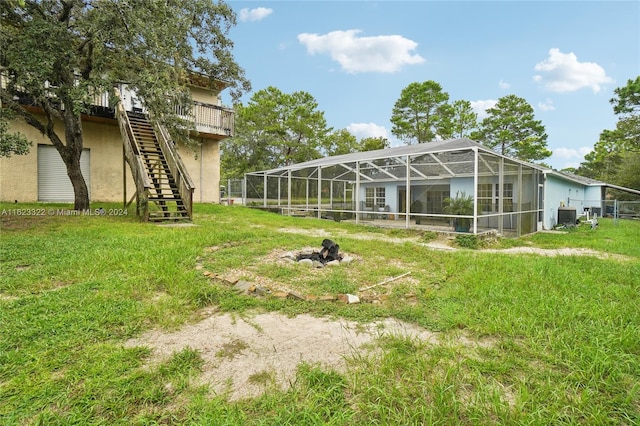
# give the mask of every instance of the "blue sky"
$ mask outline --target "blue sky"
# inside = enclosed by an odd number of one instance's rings
[[[338,129],[346,128],[358,137],[385,136],[395,145],[403,144],[391,134],[391,111],[402,90],[412,82],[437,81],[450,96],[450,101],[461,99],[470,101],[480,116],[501,97],[512,93],[526,99],[546,128],[549,148],[554,154],[546,162],[555,168],[576,167],[597,141],[602,130],[615,128],[616,119],[609,102],[614,90],[640,74],[640,1],[534,1],[227,1],[238,15],[238,23],[229,34],[235,44],[233,53],[254,88],[242,100],[245,104],[254,92],[272,85],[285,93],[305,90],[317,100],[319,110],[324,111],[328,126]]]

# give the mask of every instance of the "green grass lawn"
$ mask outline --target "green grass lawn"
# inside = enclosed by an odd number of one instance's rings
[[[585,226],[564,234],[536,234],[513,241],[499,241],[495,247],[585,248],[619,256],[613,260],[590,256],[546,256],[492,253],[475,250],[438,251],[425,247],[419,235],[412,231],[379,229],[331,221],[288,217],[236,206],[196,205],[193,227],[166,227],[137,221],[132,215],[76,216],[53,215],[17,216],[6,212],[17,208],[38,209],[43,205],[1,204],[0,343],[0,425],[41,424],[185,424],[240,425],[325,424],[348,425],[375,424],[640,424],[640,221],[602,219],[596,231]],[[381,350],[347,360],[349,368],[346,374],[312,365],[300,365],[295,383],[287,391],[271,390],[255,399],[232,402],[211,395],[206,387],[194,384],[203,364],[197,351],[183,350],[158,367],[146,367],[150,349],[124,347],[124,342],[153,328],[174,329],[198,320],[201,309],[211,307],[237,313],[277,311],[290,315],[305,313],[366,322],[391,316],[451,337],[459,336],[488,345],[435,345],[409,338],[389,337],[378,341]],[[348,293],[409,271],[412,278],[377,288],[382,303],[344,304],[242,296],[204,276],[198,265],[215,274],[231,274],[297,289],[308,295]],[[338,268],[326,268],[315,273],[262,261],[274,252],[321,246],[320,228],[358,260]],[[381,244],[381,238],[394,238],[394,242]],[[45,209],[66,207],[45,205]]]

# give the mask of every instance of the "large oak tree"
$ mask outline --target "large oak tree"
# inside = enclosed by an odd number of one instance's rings
[[[89,205],[88,191],[79,165],[83,146],[82,114],[88,111],[93,95],[111,91],[115,84],[125,81],[140,95],[146,108],[173,130],[182,130],[182,137],[186,134],[184,125],[175,113],[175,102],[190,105],[189,78],[195,73],[205,76],[213,87],[215,80],[224,80],[229,84],[235,97],[250,86],[231,53],[233,45],[227,34],[237,20],[232,9],[222,1],[200,0],[178,1],[137,0],[128,2],[104,0],[21,0],[0,2],[0,47],[0,66],[9,83],[0,90],[2,117],[8,109],[48,137],[61,156],[74,189],[76,209],[86,209]],[[20,106],[14,99],[19,96],[28,98],[33,106],[42,111],[42,116]],[[6,125],[2,125],[2,143],[25,142],[19,136],[6,134]],[[19,144],[9,153],[18,153],[25,147]]]

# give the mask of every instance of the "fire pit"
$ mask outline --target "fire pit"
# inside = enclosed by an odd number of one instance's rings
[[[299,253],[296,257],[296,261],[300,262],[302,260],[310,260],[313,262],[318,262],[324,265],[330,262],[336,261],[340,261],[344,258],[339,252],[339,245],[333,241],[329,239],[324,239],[322,242],[322,248],[319,252],[315,251],[308,253]]]

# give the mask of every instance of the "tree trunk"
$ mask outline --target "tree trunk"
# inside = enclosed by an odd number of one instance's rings
[[[70,111],[72,105],[64,110],[65,138],[66,146],[56,146],[65,164],[69,178],[72,184],[74,191],[74,210],[84,210],[90,208],[89,194],[87,186],[81,171],[80,160],[83,149],[83,134],[82,129],[81,116]]]
[[[89,192],[80,167],[80,156],[75,156],[70,163],[64,163],[67,167],[67,173],[74,189],[74,210],[84,210],[89,208]]]

